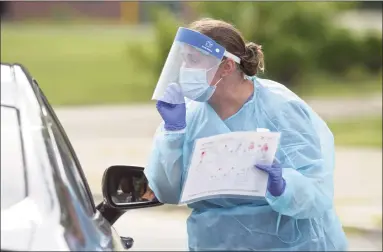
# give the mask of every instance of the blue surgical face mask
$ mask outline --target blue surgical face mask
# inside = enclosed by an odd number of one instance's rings
[[[181,88],[183,92],[184,96],[192,100],[200,102],[207,102],[211,97],[215,91],[217,84],[221,81],[222,77],[215,85],[209,85],[207,78],[207,72],[213,68],[207,69],[199,69],[182,67],[180,70],[179,81]]]

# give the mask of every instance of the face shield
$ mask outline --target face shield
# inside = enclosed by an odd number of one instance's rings
[[[185,93],[185,88],[179,83],[188,83],[188,89],[198,89],[203,85],[207,86],[214,85],[213,80],[216,73],[224,56],[231,59],[240,64],[240,59],[236,56],[226,51],[226,49],[207,36],[198,32],[186,28],[180,27],[178,31],[163,68],[152,97],[152,100],[160,100],[168,103],[175,104],[185,103],[183,97]]]

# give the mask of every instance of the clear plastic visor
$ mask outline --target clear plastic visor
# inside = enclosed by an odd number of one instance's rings
[[[174,104],[184,103],[184,94],[182,93],[183,87],[192,85],[192,89],[196,86],[200,87],[214,84],[215,78],[214,78],[220,63],[225,53],[225,48],[224,48],[206,35],[200,33],[186,28],[180,27],[177,33],[164,65],[153,95],[152,99],[159,100]]]
[[[218,58],[191,45],[179,41],[175,41],[172,46],[160,76],[156,87],[152,99],[174,104],[184,103],[181,84],[194,85],[211,85],[220,63],[222,59]]]

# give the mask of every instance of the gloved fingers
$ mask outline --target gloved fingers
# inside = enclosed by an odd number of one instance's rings
[[[165,108],[172,108],[176,106],[177,105],[173,104],[159,100],[158,100],[156,104],[156,108],[158,109]]]
[[[271,167],[267,165],[259,165],[258,164],[254,165],[254,166],[259,169],[268,173],[270,172]]]

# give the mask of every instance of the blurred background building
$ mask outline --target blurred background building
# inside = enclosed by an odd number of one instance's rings
[[[88,18],[103,19],[121,22],[128,24],[136,24],[150,21],[150,19],[147,8],[153,2],[141,1],[143,2],[113,1],[98,1],[90,2],[86,1],[56,2],[43,1],[39,2],[17,1],[2,1],[0,5],[1,16],[7,20],[18,21],[36,19],[58,19],[61,17]],[[190,10],[187,3],[173,1],[171,2],[161,2],[160,5],[168,7],[173,12],[181,16],[190,14]],[[382,4],[378,1],[365,1],[360,3],[359,10],[378,11],[382,9]]]
[[[1,13],[4,19],[11,21],[24,21],[31,20],[54,19],[66,18],[93,19],[101,19],[128,24],[136,24],[146,22],[150,19],[147,12],[145,11],[147,6],[151,2],[105,1],[101,1],[87,2],[89,1],[55,2],[43,1],[39,2],[17,1],[5,1],[1,3]],[[160,4],[165,6],[175,12],[182,12],[183,2],[165,2]]]

